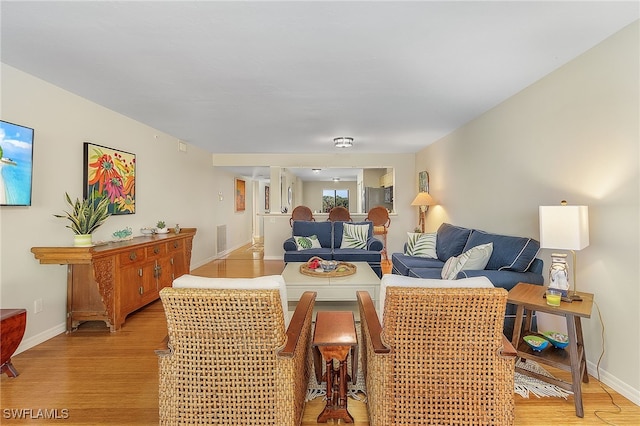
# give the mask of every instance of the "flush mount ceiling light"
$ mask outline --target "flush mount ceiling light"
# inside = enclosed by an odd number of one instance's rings
[[[339,177],[335,177],[331,179],[335,182],[341,181],[340,180],[340,178]]]
[[[335,147],[338,148],[349,148],[353,146],[353,141],[355,140],[351,137],[337,137],[333,139]]]
[[[317,174],[322,170],[318,168],[314,168],[313,170],[312,168],[312,172],[315,174]]]

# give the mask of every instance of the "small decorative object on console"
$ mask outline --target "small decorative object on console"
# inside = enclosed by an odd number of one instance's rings
[[[129,227],[113,232],[112,236],[118,241],[123,241],[128,240],[133,238],[132,231],[133,230]]]
[[[157,224],[156,233],[161,234],[168,233],[168,230],[164,221],[158,221]]]
[[[155,228],[151,228],[145,227],[146,228],[141,228],[141,230],[140,230],[143,235],[151,235],[156,233],[156,229]]]

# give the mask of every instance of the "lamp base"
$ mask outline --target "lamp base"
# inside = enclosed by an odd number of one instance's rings
[[[569,295],[569,299],[572,301],[582,301],[583,299],[579,295],[574,293]]]

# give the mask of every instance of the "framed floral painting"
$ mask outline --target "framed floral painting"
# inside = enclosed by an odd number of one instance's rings
[[[135,154],[86,142],[84,142],[84,197],[90,199],[97,199],[106,196],[110,201],[109,212],[114,215],[135,214],[135,194],[136,158]]]

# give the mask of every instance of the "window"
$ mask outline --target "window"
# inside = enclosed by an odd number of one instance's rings
[[[345,189],[323,189],[323,200],[322,204],[323,208],[323,212],[328,213],[333,207],[340,206],[344,207],[349,209],[349,190]]]

